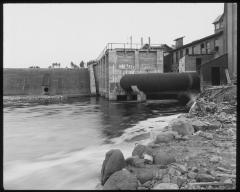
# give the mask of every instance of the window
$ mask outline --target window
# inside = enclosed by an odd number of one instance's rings
[[[200,51],[202,55],[204,51],[204,43],[203,43],[200,45],[201,48]]]
[[[183,56],[183,50],[180,50],[180,58],[184,57]]]
[[[210,42],[207,42],[206,45],[206,53],[209,53],[210,51]]]
[[[186,48],[185,53],[185,55],[188,55],[189,54],[189,50],[190,49]]]
[[[194,50],[195,46],[193,46],[192,49],[192,53],[194,56]]]

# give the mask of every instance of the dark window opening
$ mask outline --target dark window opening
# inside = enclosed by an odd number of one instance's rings
[[[44,90],[44,92],[48,92],[49,91],[48,87],[45,87]]]
[[[199,74],[200,73],[201,65],[201,58],[196,58],[196,70]]]
[[[204,43],[201,44],[201,49],[204,48]]]
[[[180,50],[180,58],[184,57],[183,56],[183,50]]]
[[[211,69],[211,73],[212,85],[216,85],[214,86],[220,85],[220,68],[218,67],[212,67]]]
[[[187,56],[189,53],[189,49],[187,48],[185,53],[186,53]]]
[[[195,47],[193,45],[192,49],[192,53],[194,56],[194,49]]]

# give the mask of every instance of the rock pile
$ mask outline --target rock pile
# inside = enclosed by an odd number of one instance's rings
[[[236,145],[236,111],[232,110],[236,103],[232,101],[225,101],[218,104],[213,98],[210,102],[204,95],[192,109],[189,114],[184,115],[170,122],[166,129],[161,132],[157,132],[152,142],[147,145],[143,145],[139,144],[135,146],[132,152],[132,156],[125,159],[123,153],[118,149],[111,150],[107,153],[102,166],[101,179],[102,186],[98,186],[98,189],[123,190],[129,190],[168,189],[234,189],[236,186],[236,153],[234,149]]]

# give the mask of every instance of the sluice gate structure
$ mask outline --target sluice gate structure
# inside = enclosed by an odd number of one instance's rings
[[[200,85],[199,77],[197,73],[164,73],[164,51],[158,44],[155,49],[153,45],[140,47],[140,44],[121,44],[109,43],[97,59],[88,63],[88,68],[90,75],[90,89],[91,95],[99,95],[111,100],[135,100],[142,101],[146,100],[148,94],[169,93],[177,94],[192,90],[197,90]]]

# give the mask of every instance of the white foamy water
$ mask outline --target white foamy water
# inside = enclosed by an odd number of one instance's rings
[[[63,104],[8,107],[4,108],[4,189],[94,189],[99,182],[102,163],[105,157],[106,152],[111,149],[120,149],[123,153],[125,158],[130,157],[135,144],[135,142],[126,141],[133,137],[142,134],[157,131],[161,131],[168,123],[172,119],[176,118],[181,110],[181,107],[152,104],[116,104],[101,100],[96,100],[87,98],[76,102]],[[138,143],[145,143],[149,140],[139,140]]]

